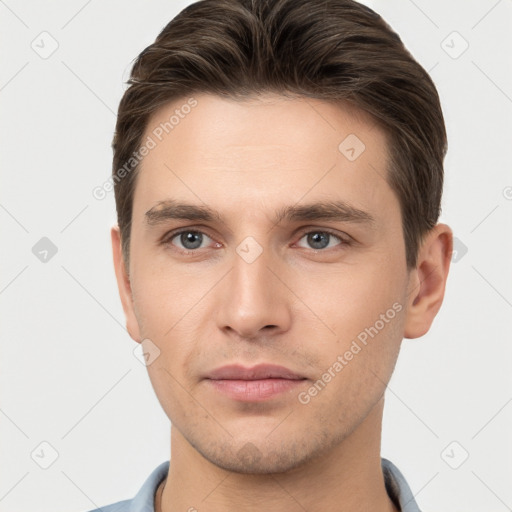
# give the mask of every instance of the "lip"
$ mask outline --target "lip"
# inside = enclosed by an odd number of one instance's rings
[[[249,368],[238,365],[230,365],[218,368],[209,373],[206,379],[215,390],[234,400],[248,402],[259,402],[270,399],[286,392],[296,389],[304,383],[307,378],[299,375],[287,368],[282,366],[269,364],[261,364]]]
[[[229,365],[218,368],[210,372],[206,377],[213,380],[250,380],[273,379],[277,379],[300,380],[306,378],[300,375],[299,375],[287,368],[282,366],[271,364],[263,364],[265,363],[250,367],[246,367],[239,365]]]

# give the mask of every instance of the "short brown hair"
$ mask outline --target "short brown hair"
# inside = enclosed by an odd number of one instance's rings
[[[400,205],[408,269],[416,266],[418,249],[424,234],[434,227],[440,214],[443,183],[443,162],[447,149],[445,125],[437,90],[429,75],[407,50],[399,37],[377,13],[354,0],[201,0],[188,6],[166,25],[154,42],[139,55],[133,65],[127,88],[120,102],[113,144],[113,174],[118,224],[120,228],[124,258],[128,267],[132,211],[138,164],[131,156],[140,148],[150,115],[165,104],[194,93],[208,93],[235,99],[240,99],[266,92],[328,100],[343,100],[369,113],[384,131],[389,141],[387,181],[397,195]],[[125,172],[131,158],[131,167]]]

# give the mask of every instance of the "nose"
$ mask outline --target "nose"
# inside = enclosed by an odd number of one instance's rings
[[[235,333],[240,337],[253,340],[261,336],[282,333],[290,328],[291,320],[290,300],[294,296],[286,285],[282,267],[272,256],[271,251],[265,250],[253,261],[247,260],[235,252],[233,258],[233,267],[224,280],[220,291],[217,320],[219,328],[231,334]]]

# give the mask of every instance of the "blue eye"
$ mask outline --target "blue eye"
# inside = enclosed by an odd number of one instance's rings
[[[189,230],[182,230],[182,231],[175,233],[165,241],[170,244],[176,237],[182,245],[181,249],[192,251],[196,249],[201,248],[202,243],[205,237],[208,238],[210,237],[199,231]]]
[[[301,240],[306,238],[308,243],[312,249],[317,250],[321,250],[329,247],[332,238],[337,239],[339,243],[334,245],[341,245],[341,243],[347,243],[340,237],[328,231],[316,230],[318,231],[310,231],[304,234],[301,238]]]
[[[167,234],[161,242],[164,245],[171,245],[183,253],[191,253],[195,252],[199,249],[207,248],[214,241],[202,231],[190,229],[183,229]],[[306,239],[307,246],[299,245],[302,248],[311,249],[315,251],[321,251],[338,246],[350,246],[350,240],[342,237],[327,230],[319,229],[303,232],[299,241]],[[222,244],[216,243],[218,249]],[[172,242],[176,239],[179,242]]]

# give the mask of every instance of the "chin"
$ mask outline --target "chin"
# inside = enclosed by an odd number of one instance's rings
[[[225,470],[241,474],[264,474],[283,473],[296,469],[330,449],[335,440],[328,441],[328,437],[325,433],[321,433],[313,438],[309,437],[302,439],[294,440],[289,437],[285,439],[277,437],[271,443],[266,437],[260,441],[256,440],[236,442],[232,439],[224,443],[192,445],[199,453],[213,464]]]

